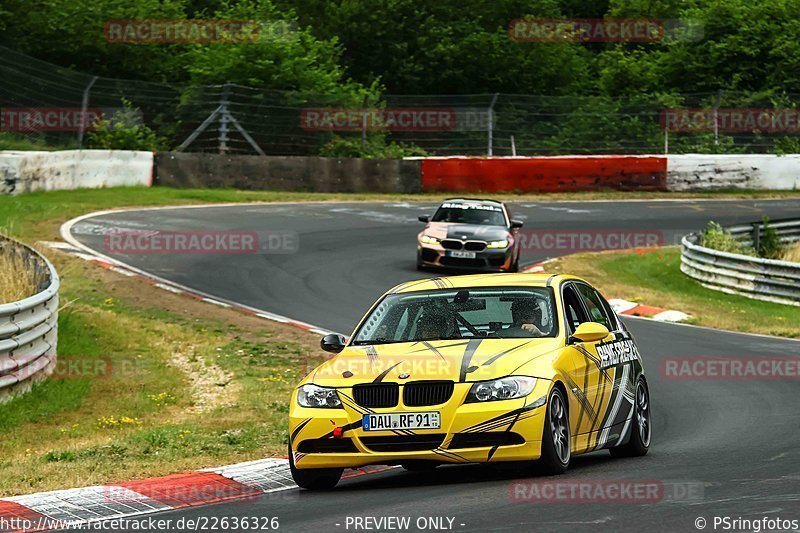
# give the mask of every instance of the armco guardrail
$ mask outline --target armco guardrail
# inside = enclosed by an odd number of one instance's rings
[[[710,289],[743,295],[751,298],[785,304],[800,306],[800,263],[780,261],[718,251],[698,245],[699,234],[695,233],[685,236],[682,240],[681,271]],[[763,224],[759,222],[748,225],[734,226],[726,229],[745,244],[756,246],[763,233]],[[800,220],[782,220],[769,223],[777,232],[783,243],[790,243],[800,240]]]
[[[43,256],[28,246],[0,235],[0,253],[9,254],[18,254],[33,272],[38,291],[37,294],[20,301],[0,305],[0,403],[7,401],[16,395],[28,391],[33,384],[53,373],[56,362],[59,278],[53,265]]]

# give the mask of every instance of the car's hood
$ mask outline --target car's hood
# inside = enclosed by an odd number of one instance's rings
[[[425,228],[424,233],[430,236],[440,239],[475,240],[489,241],[502,240],[508,237],[509,232],[506,228],[499,226],[478,225],[440,222],[431,222]]]
[[[307,381],[321,385],[342,386],[359,383],[378,381],[394,381],[402,383],[407,381],[426,380],[479,381],[508,375],[519,374],[551,379],[554,373],[552,363],[561,342],[555,338],[520,338],[516,339],[464,339],[384,344],[364,346],[350,346],[333,358],[324,363],[308,376]]]

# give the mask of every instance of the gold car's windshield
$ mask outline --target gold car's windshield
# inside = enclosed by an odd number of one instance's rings
[[[481,204],[444,202],[436,211],[431,220],[433,222],[445,222],[463,224],[498,226],[506,226],[506,220],[502,208],[498,206]]]
[[[518,338],[555,337],[558,331],[553,294],[551,288],[525,287],[505,287],[501,288],[478,288],[425,291],[388,295],[377,305],[363,322],[353,339],[353,345],[396,343],[468,338]]]

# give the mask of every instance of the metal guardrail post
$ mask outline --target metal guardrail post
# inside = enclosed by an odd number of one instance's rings
[[[683,237],[681,255],[681,271],[708,288],[724,292],[777,303],[800,306],[800,263],[781,261],[719,251],[704,247],[699,244],[700,236],[697,232]],[[800,241],[800,219],[792,220],[771,221],[770,226],[774,228],[783,243],[792,243]],[[749,233],[754,248],[758,249],[763,224],[759,222],[744,226],[737,226],[726,228],[735,237],[746,239]]]
[[[761,223],[757,222],[752,224],[752,233],[751,231],[752,239],[752,246],[757,252],[760,248],[761,224]]]
[[[43,256],[31,248],[10,238],[0,236],[1,253],[19,253],[34,272],[37,279],[39,293],[20,301],[0,305],[0,404],[26,391],[35,383],[43,379],[52,373],[56,364],[59,296],[58,292],[60,284],[58,275],[52,264]]]

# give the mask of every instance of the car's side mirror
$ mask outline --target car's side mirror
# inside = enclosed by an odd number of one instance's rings
[[[513,229],[518,229],[522,228],[524,224],[523,221],[512,219],[510,222],[510,228]]]
[[[321,340],[320,345],[323,350],[329,352],[333,353],[337,353],[341,352],[344,348],[346,343],[345,339],[342,335],[336,334],[326,334]]]
[[[585,322],[580,324],[569,340],[569,344],[574,344],[580,342],[597,342],[607,337],[610,333],[609,329],[605,326],[596,322]]]
[[[428,223],[430,219],[430,216],[426,215],[422,215],[418,217],[418,220],[421,222]]]

